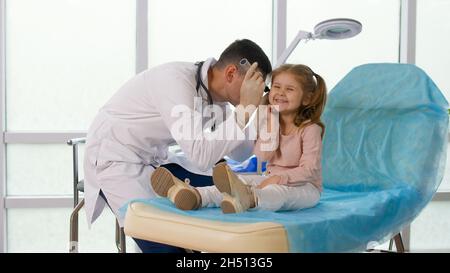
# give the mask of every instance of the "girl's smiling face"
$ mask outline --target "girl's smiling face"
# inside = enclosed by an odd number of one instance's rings
[[[280,113],[284,113],[297,112],[303,101],[303,97],[304,93],[302,89],[300,84],[293,74],[288,72],[285,72],[278,75],[272,80],[272,84],[271,89],[269,93],[269,100],[270,104],[278,106]]]

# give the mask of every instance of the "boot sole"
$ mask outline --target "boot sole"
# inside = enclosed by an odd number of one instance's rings
[[[226,200],[223,200],[221,204],[221,208],[223,213],[226,214],[236,213],[236,210],[234,206],[230,201]]]
[[[151,185],[153,189],[159,196],[166,197],[168,196],[168,191],[171,187],[175,185],[174,178],[170,171],[163,167],[158,167],[160,168],[155,169],[151,176]]]
[[[213,181],[218,190],[222,193],[227,193],[231,195],[231,189],[230,180],[227,168],[225,163],[221,163],[214,167],[213,172]]]
[[[175,195],[174,199],[174,203],[176,207],[182,210],[192,210],[197,207],[197,198],[195,194],[191,191],[187,189],[180,189]]]

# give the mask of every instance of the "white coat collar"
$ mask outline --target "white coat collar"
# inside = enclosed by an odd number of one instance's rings
[[[217,61],[217,60],[213,58],[209,58],[204,61],[200,74],[201,73],[200,77],[204,85],[209,88],[208,77],[208,71],[210,67],[214,65]],[[200,86],[200,91],[202,99],[206,102],[208,101],[206,91],[201,87]]]
[[[210,67],[214,65],[214,64],[218,61],[213,58],[208,58],[208,59],[204,61],[204,63],[202,67],[201,74],[201,78],[204,84],[209,88],[208,83],[208,74],[207,72]]]

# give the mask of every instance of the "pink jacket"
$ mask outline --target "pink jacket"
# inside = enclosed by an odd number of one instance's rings
[[[279,184],[291,186],[299,186],[307,183],[311,183],[317,187],[322,192],[322,175],[321,171],[322,137],[321,139],[322,128],[316,124],[311,124],[301,129],[297,129],[292,133],[288,135],[279,134],[279,138],[273,151],[261,151],[261,145],[268,144],[259,138],[256,142],[254,153],[260,161],[268,161],[266,172],[267,176],[276,175],[281,177]]]

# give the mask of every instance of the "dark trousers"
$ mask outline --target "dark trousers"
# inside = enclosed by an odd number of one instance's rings
[[[168,169],[172,174],[184,182],[185,178],[190,178],[190,185],[197,187],[208,186],[213,185],[213,181],[211,176],[207,176],[195,174],[188,171],[182,167],[176,164],[172,163],[161,166]],[[133,238],[136,243],[142,251],[144,253],[185,253],[185,250],[182,248],[172,246],[158,243],[139,239]]]

